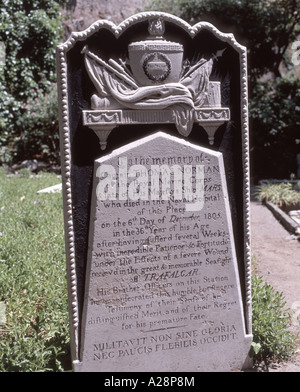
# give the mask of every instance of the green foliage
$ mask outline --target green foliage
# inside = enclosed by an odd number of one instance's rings
[[[36,99],[28,99],[26,106],[26,110],[23,115],[18,119],[16,124],[21,131],[20,136],[14,140],[14,150],[16,155],[25,159],[30,159],[34,158],[58,163],[59,139],[58,118],[57,87],[55,83],[53,83],[50,89],[49,93],[44,94],[39,91]]]
[[[61,194],[36,194],[37,190],[57,183],[61,181],[53,174],[44,174],[37,176],[30,176],[25,171],[18,177],[7,178],[0,168],[0,301],[6,303],[6,325],[0,328],[0,371],[20,371],[24,372],[39,371],[61,371],[70,369],[69,336],[64,244],[62,204]]]
[[[265,0],[152,0],[148,9],[154,9],[173,13],[192,24],[201,21],[208,21],[224,32],[233,32],[238,42],[248,47],[249,80],[251,89],[250,114],[252,119],[251,128],[252,132],[251,136],[253,169],[253,175],[260,178],[265,177],[289,178],[291,173],[296,172],[296,155],[299,151],[300,103],[300,77],[282,77],[282,70],[292,71],[291,54],[287,51],[294,41],[299,40],[300,28],[300,13],[299,0],[281,0],[277,1]],[[261,83],[261,77],[267,75],[269,82]]]
[[[282,361],[288,359],[293,353],[295,346],[295,339],[288,329],[290,324],[290,317],[287,309],[285,309],[286,304],[282,293],[275,291],[273,287],[266,283],[258,276],[254,276],[252,280],[252,301],[253,307],[252,311],[253,325],[253,343],[252,347],[254,352],[254,358],[258,361],[262,360],[266,363],[272,360]]]
[[[292,183],[281,183],[277,184],[271,183],[265,183],[257,187],[256,198],[261,202],[272,202],[280,207],[284,207],[293,205],[297,205],[300,201],[300,192],[293,189]]]
[[[2,162],[22,159],[16,147],[24,131],[28,115],[26,105],[29,100],[33,101],[50,92],[53,84],[56,80],[55,49],[63,34],[59,5],[57,1],[35,0],[3,0],[0,4],[0,41],[4,42],[6,51],[5,65],[0,67],[0,149]],[[49,126],[52,133],[51,120]]]
[[[282,0],[276,1],[262,0],[155,0],[150,3],[149,8],[173,13],[190,23],[193,24],[203,20],[212,23],[222,31],[234,33],[238,41],[246,45],[249,49],[250,67],[251,76],[254,79],[269,71],[273,72],[276,77],[280,75],[279,67],[282,61],[285,60],[284,56],[289,45],[296,39],[299,32],[300,10],[298,0]]]
[[[278,178],[289,178],[292,173],[296,173],[297,169],[296,164],[296,156],[300,148],[300,78],[287,77],[283,77],[263,83],[257,83],[253,91],[253,97],[250,104],[250,114],[252,118],[252,139],[254,141],[252,151],[254,172],[260,172],[260,177],[267,177],[269,173],[273,173],[273,177]]]
[[[58,3],[52,0],[48,1],[38,0],[31,1],[19,0],[3,0],[0,10],[0,40],[5,42],[6,50],[6,63],[3,74],[4,84],[8,91],[15,99],[23,102],[34,94],[40,87],[43,91],[47,91],[51,82],[55,81],[55,44],[58,43],[62,35],[61,22]]]

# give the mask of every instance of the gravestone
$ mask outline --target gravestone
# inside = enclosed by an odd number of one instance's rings
[[[135,15],[117,26],[102,19],[83,32],[73,33],[67,42],[57,49],[59,87],[61,144],[72,358],[74,371],[226,371],[240,369],[247,364],[251,340],[251,314],[248,135],[246,49],[237,43],[232,34],[223,34],[210,24],[202,22],[192,27],[177,17],[164,13],[150,12]]]

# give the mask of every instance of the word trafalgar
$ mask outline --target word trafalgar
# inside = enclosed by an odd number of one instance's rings
[[[100,164],[96,172],[96,177],[100,178],[96,190],[97,198],[102,201],[109,200],[130,200],[134,201],[141,200],[157,200],[170,200],[175,201],[185,200],[186,204],[186,211],[199,211],[203,208],[204,202],[204,181],[205,165],[182,165],[175,164],[171,166],[166,164],[160,165],[151,165],[149,169],[143,165],[132,165],[128,167],[127,157],[119,157],[118,162],[118,171],[114,166],[107,164]]]

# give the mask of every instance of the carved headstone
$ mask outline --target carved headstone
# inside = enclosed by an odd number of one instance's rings
[[[209,23],[200,23],[192,27],[180,19],[169,14],[152,12],[137,14],[117,26],[107,21],[98,21],[85,31],[73,34],[57,51],[59,84],[61,145],[62,155],[68,280],[69,286],[71,334],[73,363],[75,371],[186,371],[233,370],[241,368],[246,361],[251,341],[251,317],[248,136],[246,50],[236,42],[232,34],[223,34]]]
[[[246,335],[227,189],[221,153],[196,146],[163,133],[158,133],[116,150],[112,154],[96,160],[92,195],[91,220],[83,318],[81,362],[77,366],[77,370],[128,371],[192,371],[229,370],[241,368],[247,357],[250,339]]]

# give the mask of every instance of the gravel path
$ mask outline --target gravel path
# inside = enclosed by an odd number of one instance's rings
[[[300,334],[300,242],[289,234],[266,207],[255,201],[251,201],[251,223],[252,245],[252,252],[255,270],[258,275],[262,276],[265,281],[274,287],[278,291],[284,294],[287,306],[291,310],[292,322],[291,331],[296,334]],[[300,347],[298,347],[296,354],[289,362],[281,364],[277,366],[272,366],[268,371],[275,372],[300,372]]]

